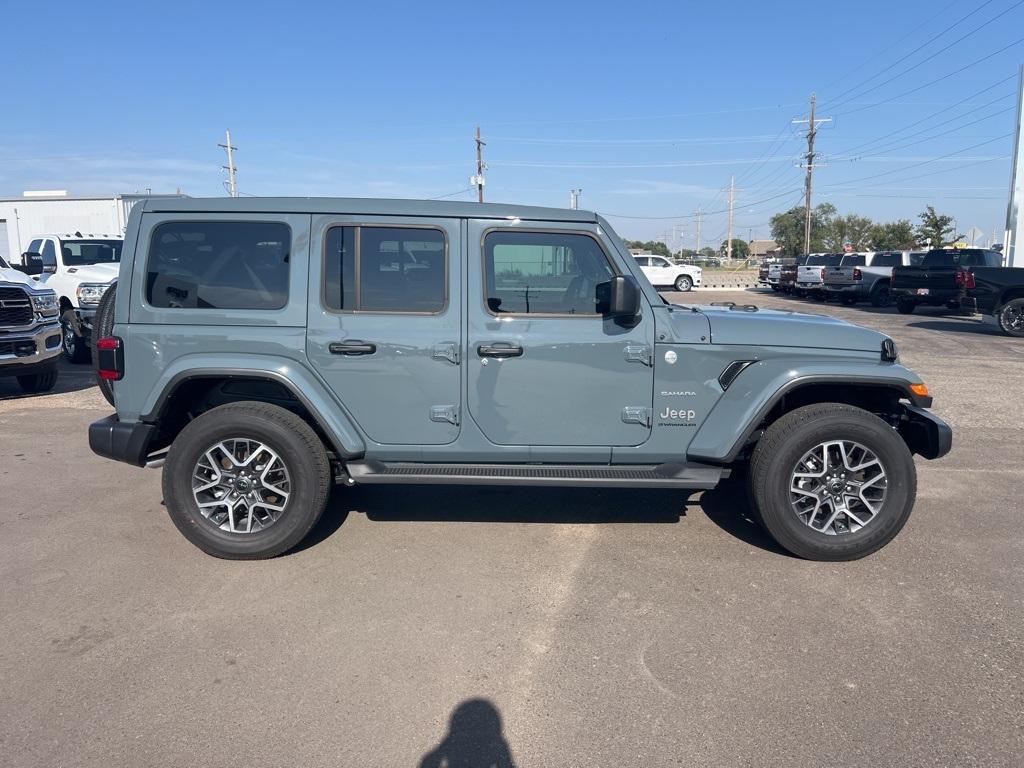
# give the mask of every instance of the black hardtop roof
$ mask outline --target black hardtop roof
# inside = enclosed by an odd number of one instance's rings
[[[218,198],[148,198],[137,204],[146,212],[193,213],[318,213],[351,215],[507,219],[596,223],[598,218],[594,212],[583,210],[491,203],[404,199],[289,197],[222,197]]]

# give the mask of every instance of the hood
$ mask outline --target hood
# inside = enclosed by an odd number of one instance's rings
[[[30,277],[19,271],[12,268],[4,268],[0,267],[0,282],[5,283],[17,284],[35,290],[41,289],[40,285]]]
[[[794,347],[879,352],[886,335],[830,316],[764,309],[753,311],[732,310],[727,307],[701,306],[700,311],[704,313],[710,324],[711,340],[714,344]]]
[[[114,280],[118,277],[120,266],[118,263],[103,263],[101,264],[85,265],[74,267],[69,267],[65,270],[67,274],[73,276],[75,280],[83,282],[90,282],[105,283]]]

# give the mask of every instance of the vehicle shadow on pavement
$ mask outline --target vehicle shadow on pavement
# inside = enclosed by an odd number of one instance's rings
[[[501,715],[495,705],[487,699],[475,698],[463,701],[453,711],[450,718],[448,732],[440,743],[420,760],[419,768],[469,768],[477,766],[486,766],[496,768],[515,768],[511,750],[503,734]]]
[[[27,393],[21,389],[14,376],[0,378],[0,401],[6,401],[32,398],[76,392],[94,388],[96,384],[96,376],[92,369],[91,365],[72,365],[61,359],[59,366],[59,372],[57,381],[53,389],[46,392],[36,393]]]
[[[739,476],[722,482],[714,489],[704,492],[700,500],[700,506],[705,515],[725,532],[750,545],[772,553],[790,557],[795,557],[776,543],[758,523],[749,505],[743,476]]]
[[[413,522],[418,521],[583,524],[624,523],[677,523],[684,514],[690,492],[667,489],[583,488],[561,488],[526,486],[483,486],[387,485],[338,489],[347,499],[348,508],[365,514],[371,520],[381,522]]]
[[[935,331],[994,336],[1001,336],[996,328],[978,320],[965,317],[958,319],[954,318],[939,320],[908,323],[907,327]]]

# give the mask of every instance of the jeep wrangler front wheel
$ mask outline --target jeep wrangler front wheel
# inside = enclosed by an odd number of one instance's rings
[[[782,417],[767,429],[754,451],[751,461],[751,492],[758,516],[778,544],[796,555],[815,560],[833,561],[858,559],[876,551],[893,539],[905,525],[912,509],[916,492],[916,473],[912,455],[896,431],[874,414],[849,405],[830,403],[802,407]]]
[[[318,521],[326,505],[331,479],[330,466],[323,444],[305,421],[281,407],[259,402],[237,402],[211,409],[190,422],[176,437],[168,453],[162,479],[165,501],[170,517],[186,538],[210,555],[231,559],[256,559],[277,556],[298,544]]]

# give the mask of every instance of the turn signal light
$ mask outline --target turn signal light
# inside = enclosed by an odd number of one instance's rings
[[[862,273],[860,269],[855,267],[853,270],[853,280],[862,280]]]
[[[929,390],[926,384],[922,383],[915,383],[910,385],[910,390],[917,395],[923,397],[929,397]]]

